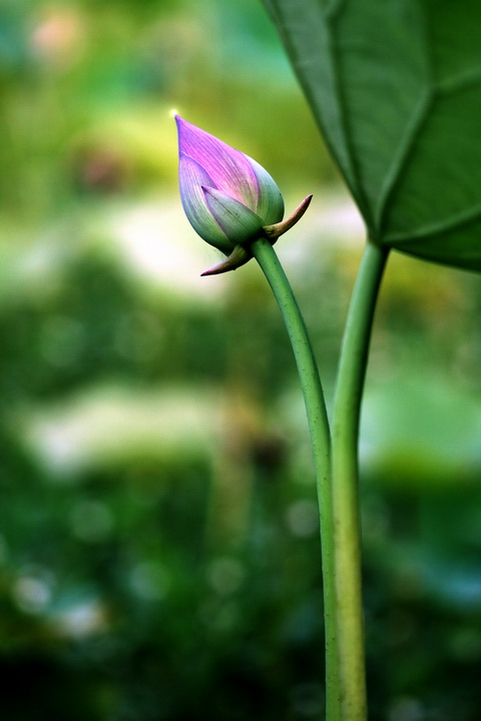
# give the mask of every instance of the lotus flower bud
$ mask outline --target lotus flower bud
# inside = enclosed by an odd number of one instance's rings
[[[279,188],[268,172],[253,159],[176,115],[179,141],[179,181],[181,201],[188,220],[199,235],[207,242],[220,250],[229,257],[219,265],[203,274],[212,274],[234,269],[250,259],[249,244],[263,235],[269,237],[269,228],[272,243],[283,230],[276,232],[283,218],[284,204]]]

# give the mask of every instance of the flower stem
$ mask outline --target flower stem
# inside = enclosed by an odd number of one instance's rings
[[[330,430],[320,378],[305,325],[290,285],[271,243],[265,237],[252,242],[251,251],[263,271],[276,299],[288,333],[296,362],[304,398],[313,452],[317,485],[322,552],[326,661],[326,718],[330,721],[339,721],[338,709],[340,696],[337,675],[338,664],[336,638],[336,621],[334,559],[334,530],[333,526],[330,457]]]
[[[379,289],[388,253],[385,249],[367,242],[350,305],[341,352],[334,404],[332,428],[332,479],[334,510],[337,630],[338,634],[339,676],[341,712],[341,721],[364,721],[367,717],[361,575],[361,552],[358,481],[358,446],[360,411],[373,318]]]

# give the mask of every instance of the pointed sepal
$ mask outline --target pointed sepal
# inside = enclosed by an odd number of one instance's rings
[[[273,244],[277,241],[278,237],[286,232],[300,220],[309,206],[313,196],[310,194],[300,203],[290,216],[278,223],[271,225],[263,226],[263,232],[268,239]]]
[[[237,245],[228,257],[213,267],[201,273],[201,276],[215,275],[234,270],[248,262],[252,258],[252,254],[247,249],[240,245]]]

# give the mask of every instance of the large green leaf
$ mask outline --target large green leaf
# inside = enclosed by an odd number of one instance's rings
[[[326,140],[347,182],[364,218],[371,239],[375,242],[442,263],[481,271],[481,0],[264,0],[285,44],[295,70]]]

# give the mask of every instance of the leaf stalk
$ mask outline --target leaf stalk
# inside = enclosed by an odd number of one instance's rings
[[[358,447],[361,402],[366,371],[372,326],[377,298],[389,250],[368,242],[365,249],[350,305],[342,344],[333,410],[332,433],[332,481],[334,510],[337,635],[339,660],[340,712],[341,721],[365,721],[367,717],[364,647],[364,630],[362,606],[361,559],[361,539],[359,493]]]

